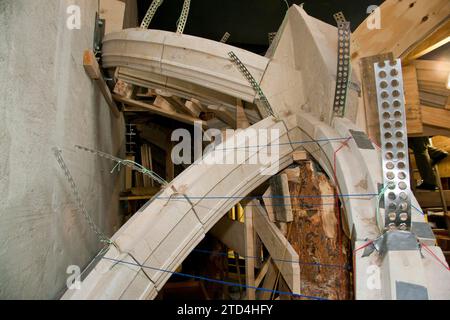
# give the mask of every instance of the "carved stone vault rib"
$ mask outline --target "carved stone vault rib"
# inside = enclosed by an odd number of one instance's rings
[[[382,181],[380,153],[376,148],[363,149],[351,137],[335,158],[335,153],[342,145],[342,140],[352,136],[350,130],[363,131],[355,124],[356,112],[361,102],[357,95],[350,95],[345,118],[331,119],[335,84],[337,29],[309,16],[299,6],[292,6],[266,58],[224,44],[185,35],[153,30],[127,30],[107,36],[105,40],[103,61],[106,68],[126,68],[128,80],[141,77],[149,85],[158,85],[169,90],[181,91],[192,96],[213,97],[227,103],[223,97],[234,97],[253,103],[256,94],[229,59],[227,53],[232,50],[247,67],[262,87],[275,112],[283,121],[267,118],[237,135],[251,134],[249,129],[280,129],[280,140],[238,152],[247,152],[245,159],[256,157],[273,143],[280,143],[278,171],[292,164],[292,151],[303,146],[321,165],[331,178],[336,174],[340,195],[361,195],[340,197],[345,213],[344,219],[356,247],[365,244],[364,240],[377,238],[381,231],[377,225],[375,196]],[[63,299],[153,299],[172,275],[164,270],[173,272],[224,214],[250,192],[275,173],[273,167],[263,166],[257,160],[257,164],[240,163],[227,165],[208,165],[198,162],[190,166],[127,222],[112,238],[117,247],[111,246],[85,278],[80,290],[68,290]],[[357,299],[382,299],[391,297],[391,282],[405,279],[401,269],[405,266],[377,262],[375,255],[363,258],[361,250],[355,256],[355,293]],[[448,275],[434,265],[431,256],[416,260],[415,276],[407,282],[427,287],[429,298],[439,298],[448,288]],[[381,284],[379,288],[367,288],[366,284],[370,275],[366,269],[374,264],[380,268]],[[432,242],[427,243],[437,255],[442,256],[442,252]],[[423,217],[415,211],[413,221],[424,222]],[[421,257],[419,251],[407,252],[415,258]],[[131,264],[118,263],[107,259],[119,260]],[[136,264],[145,265],[151,268],[139,268]],[[416,199],[411,202],[419,209]],[[216,149],[227,148],[223,144]]]

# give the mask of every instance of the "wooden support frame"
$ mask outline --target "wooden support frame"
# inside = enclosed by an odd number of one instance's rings
[[[300,271],[299,258],[297,252],[292,247],[289,242],[275,224],[269,220],[266,211],[256,201],[252,201],[254,214],[253,215],[254,226],[257,233],[273,259],[275,264],[291,290],[294,293],[300,294]]]
[[[114,117],[119,118],[120,114],[119,110],[116,104],[113,99],[112,95],[103,77],[98,63],[93,52],[90,50],[85,50],[83,57],[83,63],[85,70],[88,75],[96,84],[106,101]]]
[[[131,99],[125,98],[117,95],[113,95],[113,98],[117,101],[123,103],[128,106],[135,108],[141,109],[141,111],[148,111],[155,114],[172,119],[185,123],[190,124],[200,123],[203,127],[207,126],[206,122],[194,117],[187,115],[162,109],[150,104]]]
[[[256,260],[255,251],[255,237],[253,223],[253,210],[252,206],[244,206],[245,226],[245,255],[246,283],[247,287],[246,291],[247,295],[247,300],[255,300],[256,298],[255,290],[248,287],[256,287],[255,278],[255,258]]]

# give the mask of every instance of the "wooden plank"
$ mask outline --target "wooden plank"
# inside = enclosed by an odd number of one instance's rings
[[[404,89],[405,103],[406,112],[407,128],[408,134],[420,134],[423,130],[422,120],[420,108],[420,103],[419,92],[416,69],[414,65],[410,65],[402,67]]]
[[[83,63],[85,71],[92,80],[98,80],[102,78],[102,74],[98,63],[93,52],[90,50],[85,50],[84,52],[83,59]]]
[[[265,206],[266,212],[267,210],[268,217],[271,222],[275,222],[275,216],[273,208],[274,208],[273,203],[273,194],[271,186],[269,186],[263,195],[263,201]]]
[[[267,273],[269,266],[271,262],[270,257],[269,260],[265,261],[262,265],[258,274],[255,280],[255,287],[259,287],[262,281]]]
[[[213,236],[219,240],[229,248],[238,253],[239,255],[244,257],[247,256],[246,250],[245,235],[245,228],[244,223],[229,219],[226,215],[209,231]],[[252,256],[253,252],[249,255]]]
[[[141,158],[142,162],[141,165],[147,169],[152,170],[153,170],[152,166],[151,155],[151,150],[149,146],[147,144],[143,144],[141,147]],[[153,181],[149,176],[145,175],[143,175],[143,187],[146,188],[153,186]]]
[[[293,221],[291,202],[290,195],[289,191],[288,178],[286,174],[279,174],[271,178],[270,182],[273,195],[273,200],[272,198],[273,206],[273,210],[276,222],[289,222]]]
[[[395,58],[402,57],[408,54],[440,27],[443,23],[447,21],[450,10],[450,2],[445,0],[407,1],[387,0],[379,7],[380,11],[381,24],[379,29],[375,28],[370,28],[373,17],[368,17],[355,31],[352,36],[353,58],[359,58],[376,55],[386,52],[393,52]]]
[[[168,144],[169,148],[167,149],[165,157],[166,157],[166,181],[171,182],[175,177],[175,168],[174,164],[172,160],[172,154],[171,156],[173,146],[173,142],[171,140]]]
[[[268,265],[268,269],[263,282],[262,288],[270,290],[274,290],[274,287],[276,282],[278,271],[273,262],[274,261],[269,261]],[[273,294],[272,292],[268,291],[262,291],[262,290],[257,293],[258,300],[270,300]]]
[[[427,106],[441,108],[445,108],[447,104],[448,96],[442,96],[437,94],[421,91],[419,92],[420,96],[420,103]]]
[[[423,208],[442,207],[442,204],[439,192],[426,192],[418,191],[414,194],[422,209]],[[446,203],[450,204],[450,190],[444,190],[444,194],[446,201]]]
[[[255,287],[255,257],[255,242],[253,222],[253,211],[251,206],[244,207],[245,223],[245,227],[244,231],[245,235],[245,259],[246,281],[246,285],[249,287]],[[255,290],[250,288],[246,289],[247,300],[255,300],[256,297]]]
[[[374,64],[381,61],[392,60],[393,58],[392,52],[360,59],[361,75],[362,81],[364,102],[367,133],[370,138],[380,146],[380,131],[378,111],[377,92],[375,81]]]
[[[191,124],[198,122],[204,127],[207,126],[206,122],[194,117],[170,111],[164,110],[153,105],[142,102],[135,100],[122,97],[117,95],[113,95],[113,97],[116,101],[121,102],[132,107],[136,107],[145,109],[150,112],[158,115],[179,121],[184,123]]]
[[[127,191],[131,189],[132,187],[132,183],[133,171],[131,167],[126,166],[125,171],[125,178],[126,176],[125,183],[125,190]],[[126,157],[126,160],[134,162],[135,161],[135,157],[130,155]]]
[[[168,96],[163,98],[174,108],[180,113],[185,114],[187,114],[193,117],[198,118],[198,117],[200,113],[194,109],[187,106],[186,104],[187,103],[180,98],[175,96]]]
[[[308,159],[308,153],[304,150],[293,151],[293,160],[296,164],[297,163],[304,161],[307,161]]]
[[[119,110],[116,104],[113,99],[110,91],[106,83],[103,78],[100,68],[94,54],[91,50],[85,50],[83,57],[83,64],[86,72],[91,79],[94,80],[97,86],[104,97],[114,117],[118,118],[120,115]]]
[[[446,44],[450,41],[450,20],[448,20],[444,23],[413,49],[402,59],[402,62],[406,64],[421,57],[434,50],[441,47]]]
[[[256,201],[252,201],[252,205],[254,206],[254,226],[256,231],[260,238],[274,260],[275,264],[291,290],[295,293],[300,293],[300,273],[299,258],[297,252],[293,249],[291,245],[274,223],[270,222],[264,209]]]
[[[156,187],[153,186],[149,187],[134,187],[130,189],[131,194],[135,196],[142,196],[155,195],[160,189],[160,187]]]
[[[202,112],[205,110],[199,100],[195,99],[190,99],[192,100],[186,100],[185,105],[186,108],[189,109],[191,114],[196,117],[199,117]]]
[[[113,91],[116,94],[123,97],[128,98],[132,98],[134,90],[134,86],[123,81],[122,80],[118,80]]]
[[[422,105],[421,108],[423,123],[428,125],[442,128],[446,129],[450,129],[450,110],[448,110],[440,108],[430,107]]]

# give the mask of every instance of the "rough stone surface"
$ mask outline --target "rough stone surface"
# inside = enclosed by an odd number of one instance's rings
[[[112,116],[100,93],[84,72],[82,61],[83,49],[92,48],[93,30],[97,1],[87,0],[58,1],[38,0],[0,0],[0,133],[0,299],[56,299],[65,291],[67,277],[66,270],[69,265],[78,265],[83,269],[101,247],[95,235],[80,216],[66,180],[53,155],[52,148],[56,146],[63,148],[63,155],[79,187],[81,195],[94,220],[106,234],[111,235],[120,225],[118,195],[121,186],[119,173],[111,174],[112,164],[108,161],[74,150],[73,145],[79,144],[121,156],[124,150],[123,119],[117,120]],[[66,27],[67,7],[75,3],[81,7],[81,30],[70,30]]]

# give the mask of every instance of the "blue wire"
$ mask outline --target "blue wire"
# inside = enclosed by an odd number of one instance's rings
[[[112,261],[118,263],[136,266],[143,268],[150,269],[155,271],[159,271],[172,274],[173,275],[201,280],[209,282],[221,284],[229,286],[239,287],[247,289],[253,289],[259,291],[269,292],[274,293],[286,295],[290,295],[296,297],[300,297],[315,300],[330,300],[326,298],[310,296],[275,290],[244,285],[226,281],[209,278],[201,276],[197,276],[193,275],[166,270],[152,267],[124,261],[110,258],[102,257],[102,259]]]

